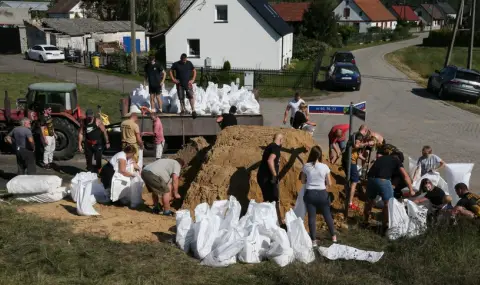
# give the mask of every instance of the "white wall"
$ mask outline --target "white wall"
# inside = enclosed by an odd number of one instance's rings
[[[335,15],[339,16],[339,23],[348,24],[354,25],[352,24],[359,21],[359,33],[366,33],[370,27],[382,27],[382,22],[371,22],[370,20],[363,12],[354,2],[353,0],[343,0],[334,10]],[[398,21],[384,21],[384,29],[395,29]],[[350,17],[346,18],[344,16],[344,8],[350,8]]]
[[[197,0],[169,31],[166,35],[166,57],[167,63],[178,61],[182,53],[188,53],[187,39],[200,39],[200,58],[188,58],[197,67],[204,66],[205,58],[210,57],[212,61],[212,66],[223,66],[224,61],[228,60],[233,68],[248,68],[281,69],[281,60],[282,42],[281,38],[245,0],[210,0],[205,2]],[[228,3],[228,23],[215,23],[215,5],[220,5]],[[287,46],[285,53],[290,53]]]
[[[282,52],[283,58],[283,66],[287,66],[290,62],[292,58],[293,54],[293,33],[286,35],[283,38],[283,48]],[[280,46],[282,46],[281,39],[280,40]]]
[[[55,36],[55,43],[50,43],[53,44],[60,48],[69,48],[84,51],[86,51],[86,38],[90,37],[88,36],[79,36],[71,37],[67,35],[63,35],[57,34]]]
[[[118,42],[123,45],[123,38],[126,37],[130,37],[131,33],[129,32],[121,32],[117,33],[102,33],[92,34],[92,38],[94,38],[96,42],[102,41],[103,39],[103,42]],[[149,51],[148,40],[146,45],[145,38],[146,36],[144,31],[141,32],[140,31],[136,32],[136,38],[140,40],[140,48],[141,52]]]

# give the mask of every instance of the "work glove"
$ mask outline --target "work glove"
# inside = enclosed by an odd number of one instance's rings
[[[278,180],[277,176],[273,176],[270,181],[272,184],[278,184]]]

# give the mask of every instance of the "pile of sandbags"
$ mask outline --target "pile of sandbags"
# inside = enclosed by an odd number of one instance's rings
[[[53,175],[19,175],[9,181],[6,186],[8,194],[13,194],[13,198],[17,200],[26,202],[49,203],[58,201],[64,198],[67,194],[66,187],[61,187],[62,181],[60,177]]]
[[[224,85],[219,89],[217,84],[210,82],[206,90],[193,83],[193,91],[195,95],[195,110],[198,115],[218,115],[222,113],[227,113],[231,106],[237,106],[237,114],[260,114],[260,106],[253,93],[243,87],[239,88],[239,86],[233,83],[230,85]],[[145,107],[150,108],[150,97],[148,87],[141,85],[133,90],[130,97],[131,101],[130,112],[140,113],[140,107]],[[162,86],[162,111],[165,113],[180,113],[181,110],[176,87],[169,90]],[[192,112],[189,100],[185,100],[187,111]]]

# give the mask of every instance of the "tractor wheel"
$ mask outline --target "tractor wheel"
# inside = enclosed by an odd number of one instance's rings
[[[77,150],[78,144],[78,130],[74,124],[66,119],[55,117],[53,120],[53,124],[57,138],[56,139],[56,147],[54,157],[57,160],[68,160],[74,157]]]

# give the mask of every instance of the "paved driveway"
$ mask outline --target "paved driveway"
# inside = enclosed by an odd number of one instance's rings
[[[447,162],[478,162],[480,157],[480,145],[478,141],[480,134],[480,117],[426,96],[426,92],[414,82],[410,80],[402,73],[382,60],[384,55],[401,48],[421,43],[421,38],[408,40],[354,51],[358,65],[363,77],[362,87],[360,91],[350,92],[342,92],[327,98],[313,98],[308,100],[309,103],[348,105],[350,101],[355,102],[367,101],[367,124],[374,130],[383,134],[386,140],[399,147],[412,157],[417,158],[423,145],[431,145],[435,153],[441,157]],[[96,85],[100,80],[100,85],[104,88],[129,91],[138,86],[138,82],[91,72],[86,70],[77,71],[72,68],[59,64],[42,64],[25,61],[19,56],[0,56],[0,71],[34,72],[55,76],[59,78],[85,84]],[[283,115],[287,100],[265,99],[260,101],[265,120],[265,125],[276,126],[281,126]],[[315,137],[322,145],[326,145],[328,131],[335,124],[348,122],[348,116],[337,116],[311,115],[318,125]],[[480,190],[480,168],[476,165],[471,180],[471,186]],[[355,120],[353,127],[357,128],[362,122]]]

